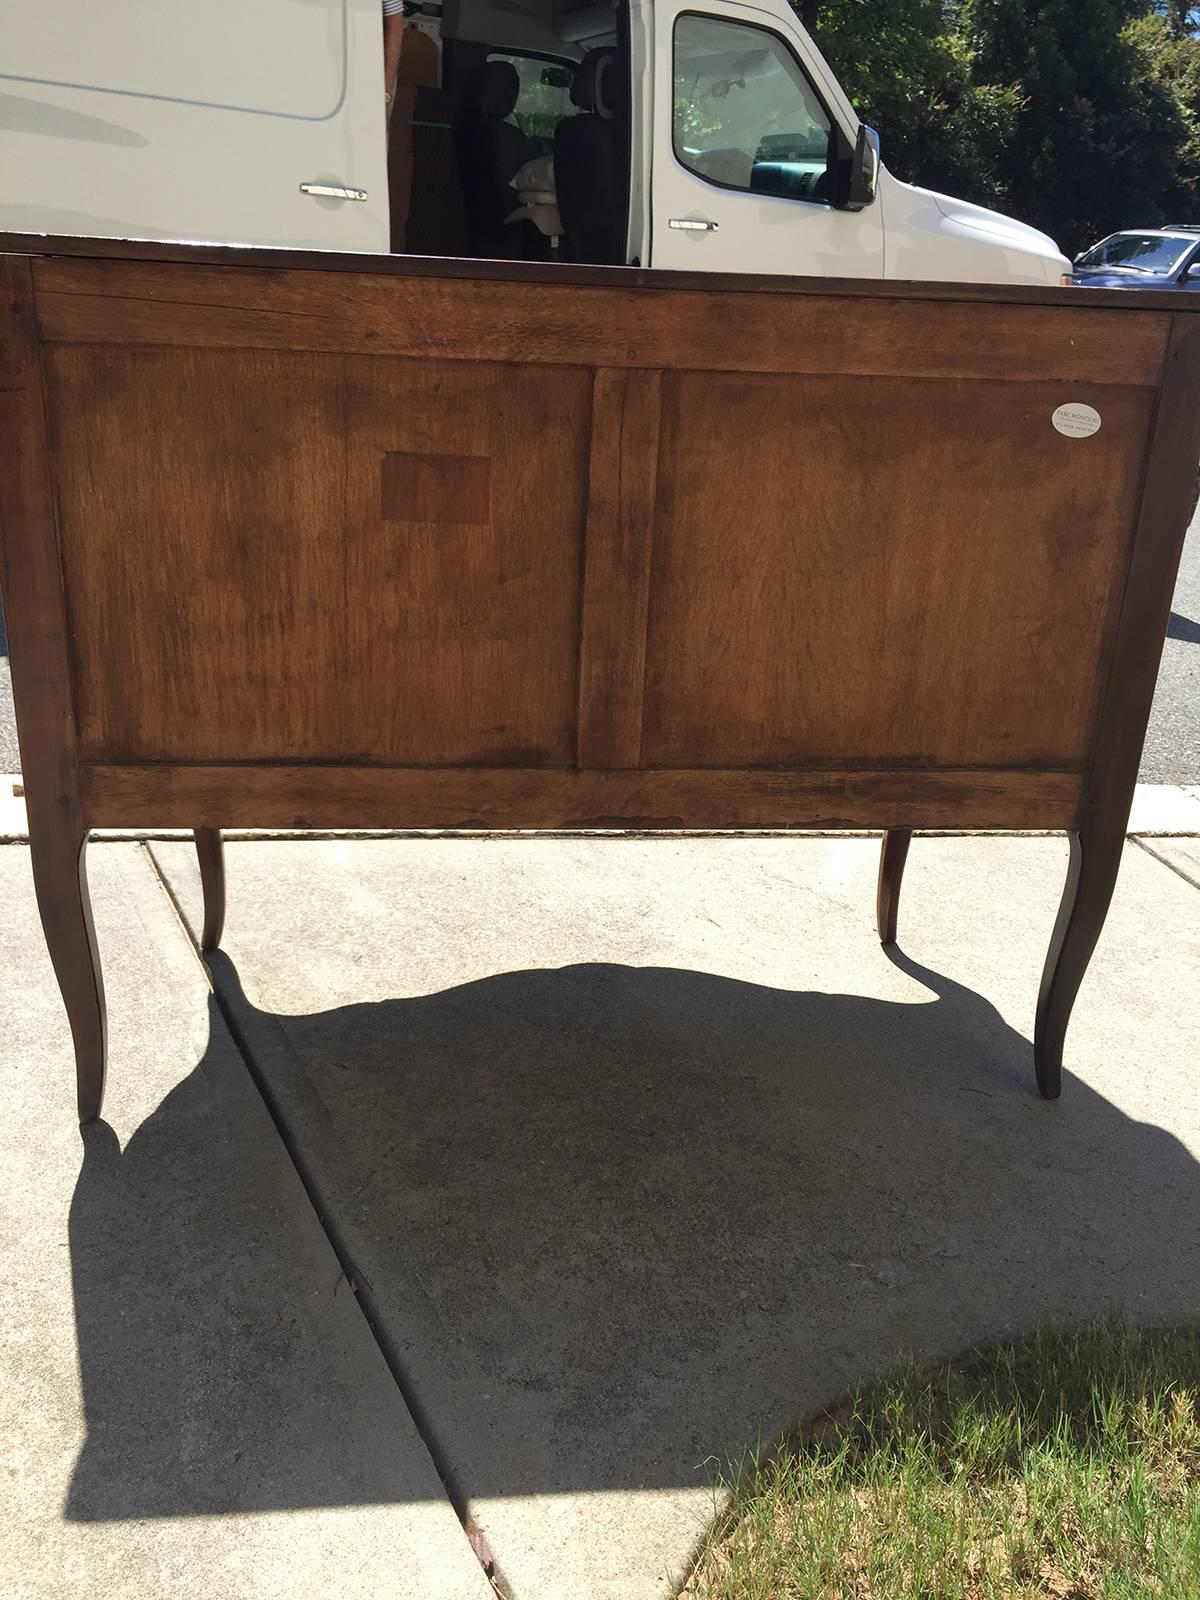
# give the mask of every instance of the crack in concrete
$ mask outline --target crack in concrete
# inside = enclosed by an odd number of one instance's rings
[[[468,1497],[463,1492],[435,1434],[429,1416],[417,1397],[393,1341],[388,1337],[367,1279],[355,1264],[321,1197],[315,1180],[256,1061],[242,1026],[203,954],[179,902],[159,864],[148,840],[140,846],[205,974],[205,978],[233,1042],[262,1101],[301,1184],[317,1221],[338,1260],[342,1278],[347,1282],[437,1474],[472,1551],[496,1594],[503,1600],[514,1600],[487,1540],[471,1512]]]
[[[1131,842],[1139,846],[1150,856],[1178,876],[1192,887],[1200,889],[1200,876],[1192,876],[1189,872],[1161,854],[1148,843],[1145,838],[1139,836],[1133,838]]]
[[[164,894],[177,922],[203,973],[206,985],[211,992],[214,987],[211,973],[204,960],[198,943],[192,932],[182,908],[171,886],[161,870],[149,841],[139,841],[140,852],[149,865],[152,875],[157,881]]]

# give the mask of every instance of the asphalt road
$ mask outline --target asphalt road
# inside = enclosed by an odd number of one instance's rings
[[[1191,525],[1185,544],[1142,761],[1141,776],[1143,782],[1200,785],[1200,513]]]
[[[1200,784],[1200,513],[1190,528],[1185,546],[1142,763],[1141,780],[1154,783]],[[20,771],[3,618],[0,612],[0,774]]]

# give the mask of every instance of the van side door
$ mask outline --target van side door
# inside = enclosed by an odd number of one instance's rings
[[[56,0],[51,6],[0,0],[5,13],[0,71],[0,229],[387,252],[389,244],[381,0],[207,0],[189,5],[140,0],[98,5],[95,0]]]
[[[775,15],[752,6],[722,3],[718,11],[675,1],[655,8],[654,156],[651,186],[651,264],[663,268],[844,277],[880,277],[884,266],[882,206],[875,202],[858,211],[835,210],[829,201],[833,161],[858,132],[821,91],[802,60],[800,36]]]

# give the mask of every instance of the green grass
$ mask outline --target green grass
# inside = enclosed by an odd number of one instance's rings
[[[1021,1344],[997,1346],[934,1370],[906,1365],[782,1444],[732,1484],[730,1505],[709,1538],[682,1594],[704,1600],[1027,1600],[1196,1600],[1200,1595],[1200,1330],[1135,1330],[1112,1320],[1079,1332],[1042,1331]]]

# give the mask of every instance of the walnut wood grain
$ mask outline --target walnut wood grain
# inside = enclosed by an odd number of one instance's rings
[[[1078,825],[1071,833],[1067,878],[1042,977],[1035,1028],[1035,1067],[1040,1092],[1050,1100],[1061,1093],[1064,1042],[1074,1001],[1101,932],[1116,883],[1182,548],[1193,507],[1200,439],[1200,326],[1187,316],[1172,317],[1166,362],[1145,467],[1145,483],[1123,589],[1117,633],[1106,658],[1107,678],[1086,775]]]
[[[194,829],[203,899],[203,918],[201,940],[201,951],[210,951],[218,948],[223,934],[226,906],[226,882],[224,852],[220,829],[206,827]]]
[[[647,642],[643,758],[650,767],[852,764],[868,751],[879,765],[918,759],[930,765],[1081,768],[1088,756],[1132,533],[1155,394],[1136,387],[900,378],[850,379],[838,374],[796,378],[672,372],[664,381],[652,611]],[[1066,438],[1051,425],[1051,414],[1066,392],[1095,404],[1104,422],[1092,438]]]
[[[1166,341],[1162,318],[1150,312],[1063,305],[977,304],[877,296],[857,301],[852,318],[841,314],[834,296],[745,294],[732,290],[624,287],[619,277],[589,285],[298,271],[287,273],[183,264],[62,260],[37,264],[40,327],[46,341],[402,355],[425,359],[748,372],[991,378],[1001,371],[1009,381],[1105,382],[1152,383],[1160,370]]]
[[[1074,822],[1081,780],[1074,774],[953,771],[826,771],[805,773],[694,771],[581,771],[533,769],[395,769],[336,766],[155,766],[83,766],[81,776],[89,825],[330,827],[597,828],[880,828],[899,811],[921,828],[1066,828]]]
[[[105,1000],[86,877],[87,829],[80,800],[64,592],[58,552],[30,263],[17,257],[0,257],[0,587],[3,591],[35,890],[44,933],[74,1040],[79,1118],[86,1123],[99,1115],[103,1098],[107,1048]]]
[[[881,845],[877,887],[876,914],[878,936],[882,944],[888,945],[896,943],[899,900],[904,870],[913,831],[909,828],[885,829]]]
[[[646,629],[654,532],[661,377],[659,373],[601,369],[596,373],[593,397],[581,650],[577,763],[583,768],[620,768],[640,765]]]
[[[1041,1090],[1056,1093],[1069,1011],[1111,895],[1200,448],[1195,301],[986,286],[844,284],[96,243],[38,244],[5,260],[3,455],[4,571],[39,902],[76,1041],[82,1109],[99,1108],[104,1014],[80,863],[88,827],[173,825],[195,829],[206,882],[205,945],[221,936],[220,827],[881,828],[880,936],[893,936],[904,849],[911,828],[1061,828],[1079,836],[1042,989],[1035,1050]],[[1103,425],[1091,438],[1063,438],[1050,416],[1065,401],[1096,406]]]
[[[798,275],[744,274],[405,255],[320,251],[259,246],[0,232],[0,252],[63,260],[158,262],[224,267],[243,266],[276,273],[302,271],[393,278],[435,278],[449,281],[587,285],[618,291],[640,289],[782,295],[800,298],[835,296],[848,300],[878,298],[882,292],[889,301],[931,301],[967,304],[1003,302],[1016,305],[1131,310],[1128,292],[1072,286],[890,280],[884,285],[870,278],[841,278]],[[1197,312],[1193,297],[1181,291],[1140,290],[1136,304],[1140,311]]]
[[[488,457],[391,450],[382,457],[381,512],[385,521],[488,525],[491,521],[491,463]]]
[[[347,358],[310,353],[53,347],[47,351],[48,394],[55,425],[64,568],[72,600],[81,752],[90,760],[331,760],[424,764],[570,764],[574,761],[580,584],[591,378],[580,369]],[[389,453],[401,445],[416,453],[472,457],[490,463],[490,507],[482,522],[429,520],[434,504],[381,503],[381,477]]]

